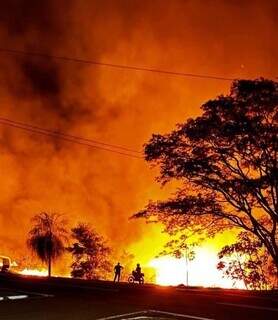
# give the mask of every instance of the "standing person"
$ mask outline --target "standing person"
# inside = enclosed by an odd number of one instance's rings
[[[139,263],[138,263],[136,267],[136,272],[139,277],[141,276],[141,267]]]
[[[123,266],[121,266],[119,262],[118,262],[116,266],[114,268],[114,282],[117,282],[115,281],[119,282],[120,280],[121,272],[123,268]]]
[[[135,272],[137,280],[137,282],[138,280],[140,284],[143,283],[144,283],[144,279],[143,276],[144,278],[144,273],[142,273],[142,271],[141,267],[139,263],[138,262],[136,268]]]

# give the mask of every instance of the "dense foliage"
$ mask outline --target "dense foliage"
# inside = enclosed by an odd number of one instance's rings
[[[255,236],[264,246],[277,267],[278,263],[278,243],[277,234],[278,212],[278,163],[277,159],[278,145],[278,83],[270,80],[262,79],[255,80],[242,80],[234,81],[229,95],[218,97],[205,103],[202,107],[202,115],[194,119],[190,119],[170,133],[164,135],[154,134],[145,148],[145,157],[147,161],[160,168],[160,175],[158,179],[162,185],[173,180],[178,180],[181,186],[173,197],[166,201],[151,201],[144,210],[137,213],[135,217],[143,217],[165,223],[167,231],[172,232],[177,229],[197,229],[201,226],[211,235],[228,228],[239,228]]]
[[[219,262],[217,268],[223,272],[225,276],[235,281],[242,281],[247,289],[252,289],[261,290],[273,288],[277,285],[277,272],[274,267],[273,262],[268,258],[270,258],[261,242],[256,239],[245,232],[241,232],[238,236],[238,240],[233,244],[224,246],[218,254]]]
[[[85,224],[79,224],[78,226],[72,229],[71,235],[75,242],[67,250],[72,254],[73,258],[73,262],[71,266],[72,270],[71,273],[72,277],[76,278],[93,279],[98,279],[105,278],[106,274],[111,271],[111,265],[108,258],[109,258],[110,250],[108,246],[105,243],[104,239],[93,230],[89,225]]]

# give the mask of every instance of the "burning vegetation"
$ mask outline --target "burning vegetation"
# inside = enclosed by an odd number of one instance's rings
[[[146,268],[163,249],[169,238],[163,231],[165,221],[167,231],[173,232],[171,220],[163,219],[157,224],[146,225],[141,219],[128,219],[132,214],[143,208],[150,199],[167,199],[180,182],[173,182],[161,189],[159,185],[154,183],[155,172],[150,170],[143,158],[142,146],[154,132],[169,132],[180,120],[201,116],[200,106],[210,98],[229,91],[230,81],[175,77],[154,73],[115,69],[54,58],[56,56],[144,67],[218,76],[225,78],[255,78],[263,74],[273,79],[277,63],[276,24],[276,1],[242,3],[240,9],[236,2],[225,3],[221,0],[204,4],[195,0],[163,2],[153,1],[96,1],[92,3],[79,1],[34,1],[12,0],[0,3],[0,39],[7,49],[26,51],[32,54],[11,54],[0,50],[0,99],[1,103],[0,126],[1,213],[0,226],[1,234],[0,239],[1,253],[16,260],[23,271],[28,274],[43,267],[31,254],[26,244],[26,237],[30,229],[30,221],[36,212],[59,212],[69,220],[69,229],[76,227],[80,221],[92,226],[93,234],[108,239],[105,248],[112,249],[109,260],[111,264],[121,261],[126,267],[122,272],[128,273],[138,261]],[[78,136],[106,143],[105,150],[95,143],[94,149],[61,139],[55,135],[44,135],[20,129],[13,121],[8,124],[3,118],[74,136]],[[202,256],[216,264],[217,250],[236,241],[237,232],[231,231],[227,237],[216,236],[212,249],[196,256],[195,263]],[[73,258],[68,252],[55,260],[54,274],[69,275]],[[137,155],[133,158],[112,151],[112,145],[119,145]],[[83,258],[76,256],[74,268],[78,272],[85,253],[79,253]],[[41,247],[39,238],[35,243],[31,238],[28,245],[36,249]],[[171,262],[155,262],[167,270],[171,269]],[[201,221],[191,218],[191,225],[199,229]],[[227,225],[219,223],[214,226],[215,234]],[[206,203],[208,208],[214,205],[212,194]],[[48,257],[41,251],[39,256],[47,263]],[[145,273],[154,281],[154,271]],[[177,152],[172,159],[178,161],[181,155]],[[203,206],[205,200],[201,197],[197,205]],[[148,161],[156,155],[147,152]],[[82,236],[78,233],[74,235],[76,241]],[[211,223],[204,217],[202,224]],[[196,196],[195,190],[190,190],[191,196]],[[200,268],[200,273],[205,274],[206,270]]]

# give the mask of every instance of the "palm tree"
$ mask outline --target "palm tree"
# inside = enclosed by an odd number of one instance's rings
[[[62,216],[56,213],[41,212],[33,217],[31,221],[32,221],[34,225],[32,229],[30,230],[29,235],[27,242],[28,247],[38,256],[41,261],[47,263],[48,267],[48,276],[51,277],[51,272],[52,260],[59,258],[63,254],[64,250],[64,242],[67,238],[67,231],[64,227],[66,223],[66,220],[62,218]]]

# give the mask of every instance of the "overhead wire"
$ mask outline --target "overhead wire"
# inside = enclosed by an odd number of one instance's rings
[[[174,76],[189,77],[209,79],[213,80],[232,81],[236,79],[232,78],[224,77],[214,75],[179,72],[148,67],[110,63],[88,59],[78,58],[73,57],[48,54],[40,52],[34,52],[0,47],[0,52],[8,54],[27,55],[25,56],[38,57],[48,59],[54,59],[71,62],[78,63],[121,69],[137,71],[150,72]],[[0,124],[19,129],[34,133],[57,138],[70,142],[94,148],[116,153],[125,156],[136,158],[143,159],[142,152],[125,147],[95,140],[81,137],[61,132],[39,127],[37,126],[1,117],[0,118]]]
[[[118,145],[114,144],[112,144],[96,140],[87,138],[83,138],[83,137],[70,134],[55,130],[51,130],[47,128],[44,128],[27,123],[13,120],[7,118],[1,117],[0,116],[0,121],[2,121],[18,125],[20,125],[28,127],[32,129],[39,130],[47,132],[51,134],[59,135],[78,140],[80,140],[91,143],[99,145],[101,145],[118,149],[129,152],[138,154],[142,154],[142,152]]]
[[[56,138],[69,142],[74,143],[81,145],[114,153],[124,156],[130,157],[132,158],[143,159],[143,156],[138,155],[141,152],[133,150],[132,152],[139,153],[135,154],[131,153],[131,149],[126,148],[130,153],[118,150],[116,148],[120,149],[125,149],[124,147],[103,143],[107,147],[95,144],[94,141],[89,139],[61,133],[57,131],[53,131],[39,127],[30,125],[4,118],[0,118],[0,124],[10,127],[20,129],[28,132]],[[114,149],[110,148],[113,146]],[[98,142],[101,143],[103,142]]]
[[[149,72],[162,74],[174,76],[186,77],[197,78],[201,78],[215,80],[228,81],[232,81],[236,79],[234,78],[224,77],[220,76],[205,74],[201,74],[184,72],[167,70],[156,68],[131,65],[111,63],[104,62],[95,60],[80,58],[65,56],[55,55],[39,52],[28,51],[6,48],[0,47],[0,52],[8,54],[26,55],[27,56],[39,57],[49,59],[54,59],[78,63],[93,65],[106,67],[129,70]]]

